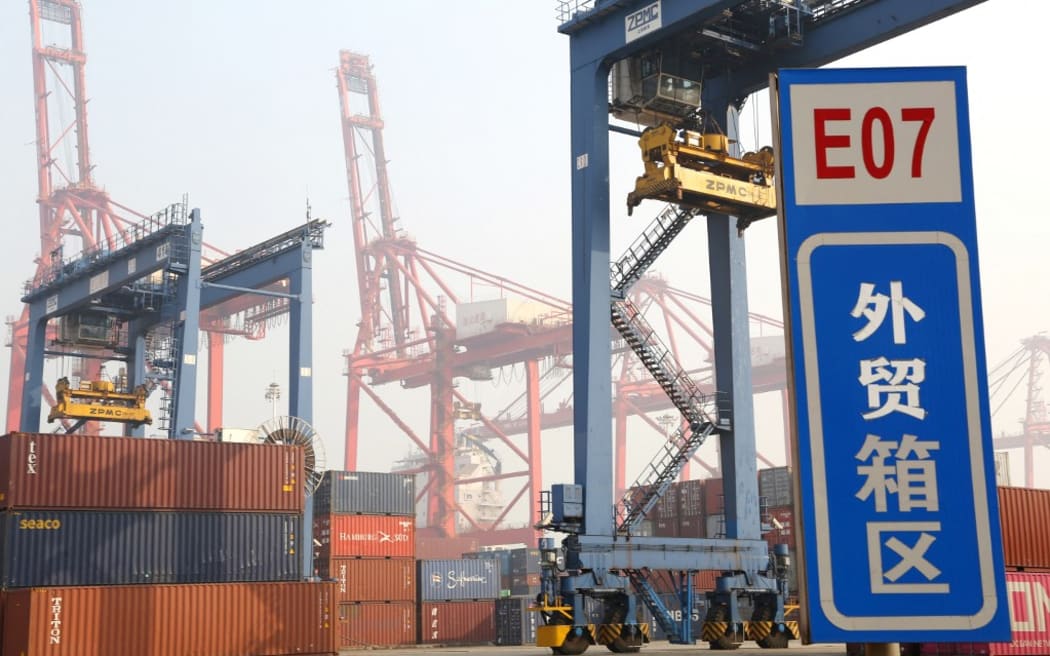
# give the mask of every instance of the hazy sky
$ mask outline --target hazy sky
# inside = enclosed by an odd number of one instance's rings
[[[342,465],[345,401],[342,350],[352,347],[359,314],[334,68],[343,47],[370,55],[379,83],[395,202],[404,228],[425,248],[564,297],[570,297],[568,38],[556,33],[554,2],[266,2],[186,0],[169,4],[84,0],[90,135],[95,179],[118,201],[148,214],[188,193],[192,206],[202,208],[206,241],[229,250],[246,247],[301,223],[307,196],[316,216],[331,220],[326,250],[315,257],[315,425],[326,438],[330,465]],[[1050,3],[992,0],[959,15],[864,52],[837,66],[964,65],[968,67],[987,353],[991,367],[1013,352],[1022,338],[1049,328],[1045,255],[1050,239],[1040,182],[1048,141],[1039,78]],[[18,315],[21,282],[33,273],[32,256],[38,248],[30,35],[27,2],[10,0],[0,6],[0,205],[6,208],[0,315]],[[279,327],[266,342],[227,346],[226,425],[252,427],[270,416],[264,388],[273,378],[286,385],[286,330]],[[776,225],[767,220],[748,229],[750,309],[781,317]],[[614,136],[612,180],[614,253],[637,235],[657,207],[652,204],[629,222],[620,201],[642,169],[633,140]],[[657,268],[679,287],[707,295],[704,229],[695,226],[677,241]],[[410,447],[391,425],[365,409],[360,467],[382,469]],[[740,128],[747,148],[769,143],[767,97],[751,99]],[[778,425],[779,404],[759,404],[760,446],[776,459],[784,456]],[[548,483],[565,474],[566,433],[545,442]],[[386,392],[425,435],[426,396]],[[1024,406],[1019,400],[995,417],[995,431],[1015,432]],[[9,354],[0,356],[0,398],[6,399]],[[1012,454],[1014,481],[1020,481],[1020,452]]]

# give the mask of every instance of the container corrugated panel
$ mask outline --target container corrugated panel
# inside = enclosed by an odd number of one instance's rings
[[[301,561],[296,540],[302,526],[299,514],[117,511],[57,511],[27,510],[9,511],[0,516],[0,584],[6,587],[60,586],[298,580],[301,576]]]
[[[679,521],[677,517],[672,518],[654,519],[651,524],[652,530],[652,535],[656,537],[679,537],[680,531]]]
[[[511,575],[508,582],[505,576],[503,588],[508,589],[513,596],[531,596],[533,599],[537,593],[541,592],[541,574],[535,573],[530,574],[519,574]]]
[[[302,484],[303,450],[301,446],[227,443],[182,440],[15,433],[0,438],[0,508],[90,509],[233,510],[272,512],[302,512],[304,499]]]
[[[23,656],[111,656],[123,655],[180,656],[195,654],[211,656],[243,656],[247,654],[332,654],[337,651],[335,626],[334,583],[276,583],[39,588],[7,591],[3,641],[0,653]]]
[[[419,631],[419,644],[429,644],[478,645],[494,642],[496,638],[495,619],[495,600],[482,601],[426,602],[419,604],[419,618],[417,623]]]
[[[494,599],[499,596],[502,581],[499,561],[486,559],[460,559],[456,560],[417,560],[417,578],[419,590],[419,601]]]
[[[690,538],[702,538],[706,537],[706,528],[703,514],[695,515],[683,516],[679,518],[678,529],[678,536]]]
[[[1007,567],[1030,568],[1050,568],[1050,517],[1050,490],[1042,490],[1012,487],[998,487],[998,494],[1004,556],[1004,562]]]
[[[777,467],[759,470],[758,474],[759,496],[765,497],[768,505],[774,507],[792,505],[792,476],[790,467]]]
[[[680,511],[678,501],[679,494],[677,486],[671,485],[665,492],[653,508],[648,514],[648,517],[654,520],[654,522],[662,519],[667,520],[677,520]]]
[[[393,559],[363,559],[337,558],[320,562],[319,571],[322,578],[336,580],[339,602],[397,601],[415,602],[417,593],[415,560],[403,558]]]
[[[496,637],[495,641],[496,645],[534,645],[536,638],[536,630],[539,620],[539,613],[528,611],[533,598],[521,597],[509,597],[495,600],[495,609]]]
[[[414,477],[410,475],[372,472],[338,471],[326,471],[315,495],[315,510],[319,513],[353,513],[415,516],[415,494]]]
[[[704,480],[704,510],[706,516],[724,513],[724,487],[722,478],[712,478]]]
[[[792,506],[783,506],[768,509],[768,517],[763,520],[765,523],[767,520],[771,530],[763,534],[763,538],[770,544],[782,544],[793,546],[795,538],[794,531],[794,510]]]
[[[680,511],[679,515],[682,519],[702,516],[704,514],[703,497],[704,487],[703,480],[686,480],[677,484],[679,492],[678,498]]]
[[[345,648],[389,647],[414,644],[417,636],[416,621],[416,604],[409,602],[397,602],[395,603],[368,603],[352,604],[344,603],[339,605],[339,646]]]
[[[333,514],[316,516],[314,538],[322,544],[317,550],[320,558],[327,559],[342,557],[388,557],[411,558],[415,556],[415,521],[413,517],[374,515],[342,515]]]
[[[521,548],[510,550],[509,568],[504,568],[504,573],[517,574],[527,574],[540,573],[540,553],[539,549]]]
[[[511,568],[511,558],[512,550],[508,549],[494,549],[492,550],[483,550],[475,552],[467,552],[462,554],[462,558],[477,559],[483,559],[498,560],[500,563],[501,570],[504,575],[510,574]]]

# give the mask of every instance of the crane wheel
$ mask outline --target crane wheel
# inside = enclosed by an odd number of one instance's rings
[[[583,653],[587,650],[589,643],[586,637],[582,635],[579,635],[566,638],[561,647],[552,647],[552,652],[557,655],[572,656],[578,655]]]
[[[622,638],[618,638],[612,642],[607,644],[606,646],[608,650],[614,653],[639,653],[641,649],[641,645],[628,645]]]
[[[735,650],[741,645],[729,635],[723,634],[715,639],[707,641],[711,650]],[[705,621],[710,622],[728,622],[728,614],[725,605],[716,604],[709,607]]]
[[[784,649],[789,647],[789,636],[785,631],[775,631],[763,639],[756,641],[761,648],[770,649]]]

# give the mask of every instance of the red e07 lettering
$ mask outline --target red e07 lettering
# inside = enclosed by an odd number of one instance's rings
[[[896,142],[892,116],[884,107],[872,107],[865,112],[861,120],[860,141],[862,160],[867,174],[875,179],[884,179],[892,173],[896,159]],[[813,113],[816,174],[817,179],[856,179],[856,167],[852,165],[831,165],[828,160],[829,150],[853,148],[851,135],[835,131],[832,123],[851,121],[854,115],[850,108],[814,108]],[[910,107],[901,109],[900,122],[915,122],[920,124],[912,147],[910,173],[911,178],[921,178],[924,149],[935,115],[934,107]],[[877,156],[874,146],[876,139],[881,139],[881,154]]]

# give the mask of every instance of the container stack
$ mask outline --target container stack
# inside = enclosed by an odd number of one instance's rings
[[[46,644],[49,653],[86,655],[124,653],[179,654],[334,653],[333,613],[334,585],[301,583],[299,544],[303,502],[303,453],[301,447],[50,434],[11,434],[0,438],[0,577],[5,607],[3,653],[35,654]],[[268,618],[265,632],[247,630],[262,617]]]
[[[529,645],[535,643],[538,614],[529,610],[541,590],[540,553],[538,549],[514,545],[509,545],[463,554],[466,559],[494,559],[499,561],[503,573],[500,596],[495,605],[497,631],[495,641],[499,645]]]
[[[419,587],[419,644],[473,645],[488,644],[496,642],[496,599],[500,594],[502,579],[501,561],[497,558],[418,560],[417,579]]]
[[[315,539],[320,544],[315,551],[315,570],[322,579],[336,581],[338,605],[339,647],[352,648],[414,644],[416,640],[415,490],[412,475],[366,472],[328,471],[315,494]]]

